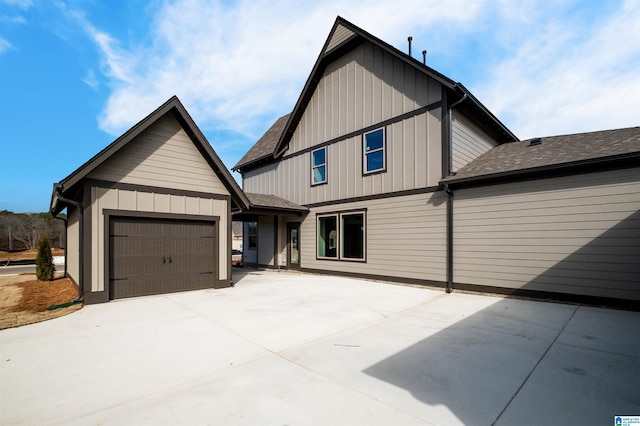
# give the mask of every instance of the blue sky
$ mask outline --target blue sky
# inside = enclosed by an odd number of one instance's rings
[[[177,94],[225,164],[230,169],[275,120],[292,109],[337,15],[341,16],[405,52],[407,35],[413,36],[413,53],[419,59],[426,48],[428,64],[453,80],[460,81],[520,138],[640,126],[640,1],[549,1],[389,0],[304,2],[284,0],[207,1],[203,0],[148,1],[104,0],[0,0],[0,208],[20,212],[47,211],[53,183],[61,180],[170,97]]]

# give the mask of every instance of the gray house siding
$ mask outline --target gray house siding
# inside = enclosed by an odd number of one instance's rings
[[[203,157],[179,123],[170,114],[166,114],[137,136],[137,142],[124,147],[117,155],[109,159],[99,168],[90,173],[88,178],[120,183],[139,184],[167,188],[229,195],[228,191]]]
[[[294,133],[285,155],[289,155],[312,147],[358,130],[373,126],[384,121],[435,103],[441,100],[441,85],[388,53],[370,43],[365,43],[328,65]]]
[[[465,115],[456,110],[452,110],[452,171],[456,172],[479,156],[498,144],[489,134]]]
[[[386,277],[396,281],[413,280],[424,282],[445,282],[446,264],[445,253],[442,249],[446,243],[446,196],[441,192],[419,194],[348,203],[313,208],[301,224],[301,269],[329,271],[367,276]],[[317,227],[316,214],[366,209],[366,261],[343,261],[318,259],[316,253]]]
[[[311,172],[310,153],[306,151],[299,155],[289,156],[278,162],[270,164],[245,172],[243,176],[243,188],[246,192],[276,195],[301,205],[395,192],[437,186],[441,172],[441,128],[439,108],[386,126],[386,136],[387,146],[386,157],[387,165],[386,172],[363,176],[362,136],[358,135],[327,145],[327,184],[311,186]]]
[[[640,300],[640,168],[635,168],[505,184],[456,191],[454,205],[454,282],[506,288],[625,299]]]

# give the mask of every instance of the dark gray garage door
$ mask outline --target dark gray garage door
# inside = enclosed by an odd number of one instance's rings
[[[110,235],[109,278],[111,299],[208,288],[213,288],[215,284],[216,232],[215,222],[114,217],[110,221]]]

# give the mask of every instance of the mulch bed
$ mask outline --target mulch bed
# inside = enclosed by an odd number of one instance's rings
[[[34,280],[15,284],[19,287],[23,289],[21,300],[18,304],[11,309],[14,312],[20,311],[41,312],[46,311],[49,307],[70,302],[77,296],[78,292],[77,288],[73,282],[68,278],[59,278],[52,281],[42,281]]]
[[[11,328],[53,319],[75,312],[82,308],[82,303],[70,304],[77,295],[77,288],[69,278],[59,278],[52,281],[38,281],[33,274],[23,275],[0,277],[0,330]],[[51,306],[58,308],[50,310]]]

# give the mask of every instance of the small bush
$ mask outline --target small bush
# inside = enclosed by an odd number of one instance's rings
[[[48,240],[42,237],[38,243],[38,249],[36,257],[36,275],[38,280],[43,281],[49,281],[53,280],[55,272],[55,267],[53,264],[51,249]]]

